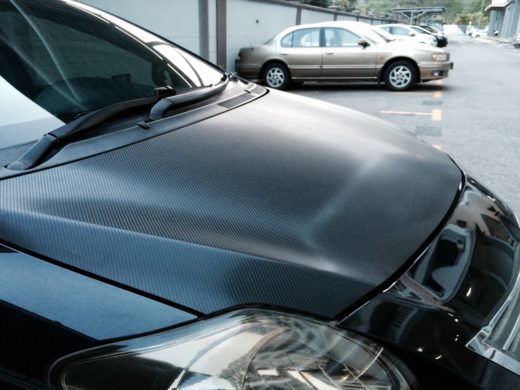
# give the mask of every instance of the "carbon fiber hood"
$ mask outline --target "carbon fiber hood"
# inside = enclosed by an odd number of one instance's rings
[[[411,258],[446,215],[456,196],[461,179],[460,172],[447,156],[378,120],[335,106],[272,91],[267,96],[228,112],[164,135],[72,163],[0,181],[0,237],[7,242],[49,258],[205,313],[248,304],[267,304],[333,317],[385,281]]]

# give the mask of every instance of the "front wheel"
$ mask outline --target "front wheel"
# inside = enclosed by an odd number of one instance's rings
[[[288,87],[290,83],[290,76],[289,72],[287,68],[284,64],[278,63],[269,64],[264,70],[263,77],[264,83],[269,87],[275,89],[284,89]]]
[[[417,77],[417,72],[415,66],[411,63],[407,61],[397,61],[389,65],[385,73],[385,83],[388,88],[395,91],[403,91],[411,89],[415,85]]]

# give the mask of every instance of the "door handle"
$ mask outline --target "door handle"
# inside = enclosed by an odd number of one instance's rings
[[[324,54],[328,55],[332,55],[335,53],[333,52],[326,52]]]

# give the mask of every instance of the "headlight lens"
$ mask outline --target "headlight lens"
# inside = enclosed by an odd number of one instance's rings
[[[383,347],[357,335],[314,320],[268,311],[244,310],[155,335],[102,347],[72,355],[61,360],[51,369],[51,383],[70,390],[107,388],[114,389],[266,389],[389,389],[410,389],[409,383],[401,371],[396,367],[397,361]]]
[[[432,59],[435,61],[448,61],[448,57],[447,53],[434,53],[436,54],[432,54]]]

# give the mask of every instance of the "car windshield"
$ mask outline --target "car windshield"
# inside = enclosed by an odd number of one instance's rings
[[[383,29],[379,27],[376,26],[372,26],[372,30],[378,35],[385,41],[388,42],[395,41],[396,39],[396,38]]]
[[[439,31],[429,26],[423,25],[424,26],[419,26],[423,29],[432,33],[439,33]]]
[[[430,33],[421,27],[417,26],[412,26],[412,29],[418,33],[423,34],[428,34]]]
[[[32,141],[74,119],[79,115],[119,102],[154,96],[156,88],[170,86],[178,93],[219,83],[223,73],[217,68],[155,35],[110,15],[78,3],[60,3],[43,1],[36,2],[14,1],[0,1],[0,123],[0,149]]]
[[[374,43],[380,44],[383,43],[387,43],[387,40],[373,30],[373,26],[366,24],[366,26],[362,23],[358,23],[360,24],[356,24],[355,28],[351,28],[353,32],[363,36],[370,41]]]

